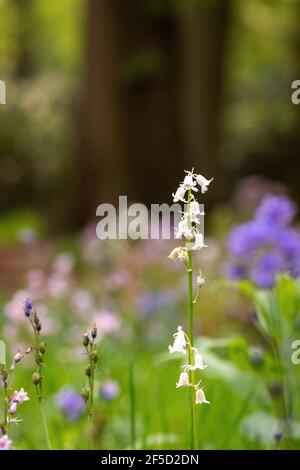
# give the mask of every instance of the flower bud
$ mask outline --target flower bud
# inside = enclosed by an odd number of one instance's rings
[[[40,352],[38,352],[37,355],[37,361],[39,364],[43,363],[43,354]]]
[[[33,314],[33,322],[36,326],[40,321],[38,315],[36,311],[34,311]]]
[[[197,279],[197,284],[200,288],[201,287],[205,284],[205,278],[204,278],[202,273],[200,269],[198,272]]]
[[[17,352],[14,357],[14,362],[17,363],[21,361],[23,357],[23,355],[19,352]]]
[[[84,347],[87,347],[89,344],[90,343],[89,338],[87,333],[85,333],[82,338],[82,343]]]
[[[38,372],[34,372],[36,373],[33,373],[32,378],[32,382],[36,385],[40,384],[41,382],[41,376]]]
[[[97,335],[97,328],[95,324],[94,324],[91,331],[91,337],[94,339],[96,339]]]
[[[97,351],[95,350],[93,350],[90,355],[91,358],[94,363],[97,363],[99,359],[99,355]]]
[[[91,376],[92,372],[91,366],[89,364],[87,367],[86,365],[85,371],[85,375],[89,377]]]
[[[271,395],[274,399],[281,397],[283,392],[283,387],[281,381],[277,380],[273,380],[269,385],[268,383],[268,389]]]
[[[9,374],[7,369],[5,367],[1,369],[0,372],[0,376],[4,383],[7,379]]]
[[[24,310],[25,316],[29,318],[31,314],[33,306],[31,301],[30,299],[26,299],[24,303]]]
[[[10,405],[9,409],[9,413],[12,415],[14,415],[16,413],[18,404],[17,402],[12,402]]]
[[[43,355],[45,354],[46,350],[46,346],[44,342],[41,342],[39,346],[39,352]]]

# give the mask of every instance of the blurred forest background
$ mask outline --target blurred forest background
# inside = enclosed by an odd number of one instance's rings
[[[8,355],[24,349],[33,341],[23,309],[24,300],[30,297],[42,320],[42,337],[47,345],[45,395],[50,434],[54,448],[90,448],[89,438],[80,395],[87,360],[80,346],[83,333],[95,322],[102,337],[95,393],[97,448],[128,448],[130,444],[139,448],[187,448],[187,401],[174,389],[181,365],[176,359],[171,361],[166,349],[178,324],[184,326],[187,288],[186,272],[166,258],[174,247],[174,240],[145,240],[140,242],[96,239],[96,207],[103,202],[118,202],[118,195],[128,195],[128,202],[169,203],[187,168],[215,179],[202,201],[207,206],[207,249],[194,254],[195,266],[202,269],[207,282],[195,311],[195,339],[208,367],[203,375],[205,394],[212,405],[199,409],[201,448],[278,448],[285,425],[295,433],[294,448],[300,448],[299,371],[293,367],[295,382],[290,381],[290,344],[299,337],[299,285],[283,276],[278,303],[284,332],[284,357],[288,380],[276,355],[275,362],[265,340],[254,328],[261,304],[248,299],[227,283],[228,267],[243,268],[257,285],[286,270],[286,257],[293,268],[300,266],[299,231],[291,227],[295,208],[287,199],[272,199],[271,211],[278,224],[266,225],[257,215],[257,207],[268,193],[288,195],[299,207],[300,197],[300,106],[291,104],[292,82],[300,78],[300,0],[0,0],[0,79],[7,83],[6,105],[0,105],[0,333],[7,343]],[[34,358],[27,357],[17,368],[14,387],[25,387],[32,399],[22,409],[23,423],[14,429],[11,437],[16,448],[45,448],[31,381]],[[81,406],[74,419],[72,403],[61,404],[68,388]],[[136,406],[137,443],[130,427],[129,408]],[[273,302],[272,292],[257,291],[260,299]],[[128,377],[128,367],[134,362],[135,381]],[[248,219],[253,231],[237,226]],[[228,432],[220,434],[220,421]]]
[[[7,104],[0,107],[0,209],[3,217],[14,212],[21,215],[31,211],[44,217],[47,226],[57,230],[71,230],[82,226],[95,217],[96,207],[102,202],[116,201],[119,194],[127,194],[130,200],[148,203],[169,202],[184,169],[194,167],[208,177],[215,176],[217,183],[206,199],[207,203],[222,203],[230,198],[239,179],[247,175],[259,174],[287,184],[294,198],[300,198],[299,176],[300,162],[298,154],[300,122],[299,108],[291,104],[291,82],[300,77],[300,0],[86,0],[0,0],[0,79],[7,83]]]

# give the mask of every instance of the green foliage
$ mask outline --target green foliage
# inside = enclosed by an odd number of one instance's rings
[[[22,239],[23,235],[25,238],[27,233],[35,238],[41,236],[44,232],[44,221],[40,215],[29,210],[24,209],[22,210],[20,209],[5,215],[2,215],[0,221],[0,245],[10,245],[19,243]]]
[[[249,283],[244,281],[240,283],[241,290],[251,298],[256,308],[257,316],[257,327],[267,341],[271,353],[268,357],[267,369],[264,369],[264,378],[269,389],[273,402],[273,408],[277,421],[277,427],[282,428],[285,441],[285,445],[291,446],[295,440],[299,440],[299,426],[294,419],[299,416],[298,389],[298,374],[297,367],[292,362],[292,344],[299,332],[300,294],[300,284],[298,279],[293,279],[286,274],[277,276],[274,288],[269,290],[259,290]],[[259,424],[261,416],[257,415],[245,422],[245,428],[252,436]],[[264,439],[270,440],[267,434]],[[267,420],[272,419],[267,416]]]

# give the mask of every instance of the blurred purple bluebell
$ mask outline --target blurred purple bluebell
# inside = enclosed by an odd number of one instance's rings
[[[119,385],[116,381],[109,379],[104,382],[101,386],[100,391],[100,396],[103,400],[108,401],[114,400],[119,394],[120,390]]]
[[[250,273],[250,277],[253,282],[257,285],[263,288],[272,288],[276,274],[284,270],[284,261],[277,251],[275,250],[262,255],[257,261],[254,265]]]
[[[300,275],[300,234],[294,229],[289,226],[292,221],[296,211],[295,206],[286,196],[272,196],[268,195],[261,203],[256,212],[253,220],[234,228],[231,232],[228,238],[228,250],[232,259],[230,264],[226,268],[226,273],[229,278],[233,280],[244,279],[250,279],[253,283],[262,288],[271,288],[274,283],[275,277],[277,273],[289,273],[292,277],[296,277]]]
[[[70,388],[63,388],[56,397],[55,401],[58,407],[70,421],[75,421],[80,418],[85,408],[85,404],[83,399],[79,393]]]
[[[227,264],[226,267],[225,272],[226,270],[226,275],[232,280],[239,280],[245,278],[247,275],[247,270],[244,266],[237,264],[231,263],[233,264]]]
[[[139,297],[138,302],[138,307],[142,314],[150,315],[175,303],[176,301],[176,293],[171,290],[164,291],[151,291],[145,292]]]
[[[246,223],[234,228],[230,234],[228,240],[228,246],[230,254],[233,256],[246,259],[253,255],[258,248],[263,245],[271,241],[271,234],[269,230],[269,226],[263,221],[258,221],[254,220]]]
[[[263,199],[256,212],[255,217],[256,220],[261,220],[269,224],[274,224],[278,226],[284,226],[288,224],[292,221],[294,217],[296,212],[296,208],[294,203],[289,199],[285,196],[268,196]]]

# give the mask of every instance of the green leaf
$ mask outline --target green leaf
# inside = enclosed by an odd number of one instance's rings
[[[278,428],[278,420],[274,416],[270,414],[265,412],[259,411],[245,417],[242,421],[240,425],[240,430],[241,434],[251,441],[261,443],[259,444],[268,445],[274,442],[274,436]]]
[[[291,278],[287,275],[283,275],[276,278],[275,293],[276,299],[278,306],[279,312],[281,317],[286,319],[287,321],[291,322],[291,327],[296,320],[300,307],[300,283],[296,280]]]

